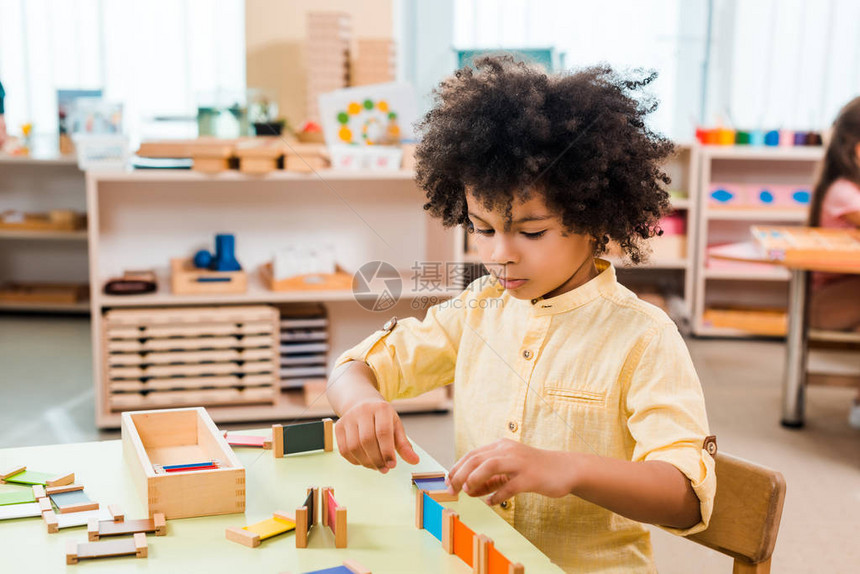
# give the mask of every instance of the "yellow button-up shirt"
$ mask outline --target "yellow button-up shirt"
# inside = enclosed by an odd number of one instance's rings
[[[521,300],[512,297],[489,275],[477,280],[457,297],[429,308],[423,321],[408,317],[375,333],[339,357],[336,366],[353,359],[366,362],[374,372],[380,392],[388,400],[415,396],[442,385],[456,383],[454,414],[457,457],[500,438],[509,438],[537,448],[587,453],[633,461],[661,460],[672,464],[688,477],[701,503],[702,522],[686,531],[667,529],[684,536],[705,529],[710,518],[716,486],[713,461],[702,445],[709,432],[701,387],[685,344],[673,322],[659,309],[644,302],[617,282],[613,267],[605,261],[597,260],[599,275],[579,288],[549,299]],[[524,492],[495,510],[563,569],[570,572],[654,572],[649,533],[642,524],[571,495],[558,499]]]

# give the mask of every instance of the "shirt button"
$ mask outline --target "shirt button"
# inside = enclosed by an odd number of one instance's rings
[[[509,505],[508,502],[509,501],[503,501],[500,503],[500,507],[503,509],[507,509]]]
[[[516,432],[518,428],[518,424],[516,422],[512,421],[508,423],[508,427],[510,431],[515,433]]]
[[[532,357],[532,352],[529,350],[525,350],[522,352],[522,356],[526,359],[528,360],[529,359]]]

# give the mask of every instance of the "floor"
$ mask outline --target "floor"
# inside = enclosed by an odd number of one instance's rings
[[[780,532],[773,560],[773,573],[857,572],[860,556],[860,432],[847,426],[847,413],[853,390],[812,387],[808,395],[807,426],[798,432],[779,427],[780,386],[784,348],[780,343],[691,339],[688,344],[704,387],[712,432],[718,436],[720,449],[782,471],[789,485]],[[0,448],[29,445],[84,441],[118,437],[116,432],[100,432],[95,429],[88,318],[0,315],[0,421]],[[653,537],[658,569],[664,573],[728,573],[731,569],[731,559],[655,528]],[[413,415],[404,417],[407,433],[444,465],[449,467],[453,461],[453,427],[450,415]]]

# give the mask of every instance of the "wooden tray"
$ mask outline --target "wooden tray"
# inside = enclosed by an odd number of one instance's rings
[[[711,308],[710,308],[704,310],[702,318],[706,325],[716,328],[734,329],[761,336],[785,336],[787,331],[787,316],[784,310],[774,309]]]
[[[231,293],[244,294],[247,289],[247,276],[245,271],[225,272],[212,271],[204,269],[199,269],[194,266],[190,258],[173,258],[171,262],[171,287],[173,294],[181,295],[198,294],[216,294]],[[201,280],[209,280],[214,282],[207,282]]]
[[[88,289],[87,285],[64,284],[32,283],[10,283],[0,286],[0,301],[14,303],[38,303],[61,304],[74,304],[88,297]]]
[[[240,138],[230,139],[211,137],[201,137],[187,140],[161,140],[142,142],[136,154],[140,157],[155,158],[192,158],[195,152],[212,153],[213,149],[218,153],[224,146],[231,147],[244,139]]]
[[[40,213],[30,213],[24,214],[23,221],[15,222],[8,222],[0,219],[0,229],[38,231],[74,231],[81,230],[86,228],[86,215],[68,210],[55,210],[48,214]]]
[[[331,290],[352,290],[353,276],[337,266],[334,274],[312,274],[302,275],[276,281],[274,280],[272,264],[267,263],[260,266],[260,273],[263,280],[271,291],[308,291]]]

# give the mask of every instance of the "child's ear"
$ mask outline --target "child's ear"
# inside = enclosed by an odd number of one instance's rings
[[[859,165],[860,163],[860,142],[858,142],[855,147],[855,157]]]

